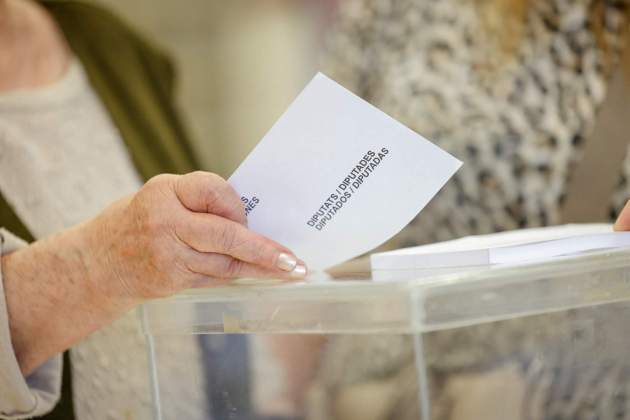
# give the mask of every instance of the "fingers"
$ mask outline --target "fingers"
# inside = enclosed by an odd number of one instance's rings
[[[188,268],[192,273],[202,275],[195,278],[195,284],[201,284],[205,283],[221,285],[238,278],[259,278],[289,280],[298,280],[303,279],[306,275],[306,268],[303,263],[299,262],[294,270],[289,272],[278,269],[269,269],[256,265],[242,261],[226,255],[210,253],[202,253],[189,249],[185,256]]]
[[[623,209],[620,214],[614,226],[614,231],[630,231],[630,201],[628,201]]]
[[[218,175],[207,172],[198,171],[179,176],[174,185],[176,194],[182,205],[193,212],[214,214],[241,224],[246,224],[246,219],[244,206],[235,190],[222,178]]]
[[[275,242],[246,228],[246,220],[244,208],[239,196],[229,184],[217,175],[205,172],[194,172],[177,178],[173,186],[179,202],[191,212],[183,212],[175,224],[175,235],[196,254],[194,258],[195,272],[215,278],[259,277],[294,278],[303,278],[306,274],[306,268],[303,262],[299,261],[291,251]]]
[[[290,250],[271,240],[248,229],[240,224],[213,214],[191,213],[180,219],[175,227],[177,237],[187,245],[198,252],[222,254],[266,269],[290,272],[294,270],[298,264],[298,260]]]

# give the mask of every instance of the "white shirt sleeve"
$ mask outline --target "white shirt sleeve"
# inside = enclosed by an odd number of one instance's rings
[[[53,357],[26,378],[21,373],[11,342],[8,315],[2,279],[2,267],[0,258],[0,419],[24,419],[44,415],[52,409],[59,399],[61,387],[62,365],[61,354]],[[4,229],[0,228],[0,255],[9,253],[28,244]]]

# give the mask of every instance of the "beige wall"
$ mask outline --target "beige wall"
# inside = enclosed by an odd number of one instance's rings
[[[180,80],[180,106],[196,141],[197,150],[206,168],[228,176],[277,119],[314,71],[313,13],[304,11],[301,2],[274,0],[187,0],[183,1],[161,0],[99,0],[126,18],[167,48],[178,61]]]

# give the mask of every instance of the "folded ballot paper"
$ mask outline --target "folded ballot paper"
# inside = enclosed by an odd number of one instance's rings
[[[610,249],[630,247],[630,232],[613,232],[611,226],[606,224],[587,224],[583,225],[570,225],[510,231],[494,234],[474,236],[428,245],[400,249],[393,251],[371,254],[372,278],[377,281],[395,280],[406,278],[411,274],[416,277],[454,272],[484,267],[535,262]]]
[[[461,162],[325,76],[317,74],[228,180],[240,195],[245,207],[250,228],[275,240],[293,250],[312,270],[324,269],[371,250],[393,236],[414,218],[460,167]]]

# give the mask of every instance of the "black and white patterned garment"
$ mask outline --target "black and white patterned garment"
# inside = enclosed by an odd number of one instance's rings
[[[531,0],[521,37],[511,53],[500,53],[503,44],[486,30],[479,10],[494,2],[482,0],[344,0],[324,70],[348,88],[466,162],[455,178],[401,235],[401,245],[413,245],[467,235],[558,223],[570,173],[581,157],[582,140],[589,135],[597,112],[605,97],[608,78],[616,66],[625,43],[627,1],[581,0]],[[442,385],[450,375],[496,369],[501,363],[516,363],[528,388],[522,405],[504,419],[559,420],[630,419],[630,355],[626,365],[615,351],[614,336],[625,328],[609,324],[625,308],[594,311],[587,309],[533,317],[429,334],[425,342],[431,367],[430,380]],[[336,418],[325,408],[335,406],[335,398],[345,386],[388,377],[399,386],[386,419],[395,420],[419,418],[412,347],[408,337],[342,337],[332,340],[323,357],[320,373],[315,385],[318,407],[310,407],[311,412],[324,412],[319,418]],[[627,157],[611,206],[618,212],[629,196],[630,161]],[[439,392],[432,397],[435,418],[447,420],[450,404]],[[580,328],[586,324],[594,335],[584,338]]]
[[[626,25],[626,2],[598,0],[530,0],[530,10],[522,36],[513,52],[501,53],[500,42],[486,30],[479,15],[480,4],[489,3],[510,3],[484,0],[346,0],[341,2],[341,15],[325,70],[342,84],[466,162],[457,175],[404,234],[407,244],[415,244],[517,228],[557,224],[570,172],[580,157],[581,145],[593,126],[596,112],[605,97],[607,79],[616,64],[625,40],[621,35]],[[619,207],[628,195],[628,188],[615,195],[615,206]],[[626,159],[626,175],[630,172],[630,161]],[[598,35],[591,28],[602,27]]]

